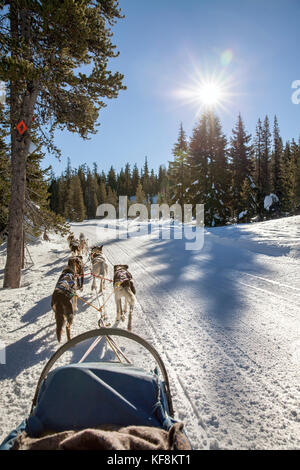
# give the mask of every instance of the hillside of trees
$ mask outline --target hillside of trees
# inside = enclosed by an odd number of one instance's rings
[[[188,139],[181,123],[177,141],[173,148],[173,154],[167,168],[161,164],[158,171],[150,170],[147,158],[141,171],[136,164],[132,168],[128,163],[118,174],[112,165],[107,174],[99,170],[98,163],[94,163],[91,170],[85,163],[77,169],[72,169],[70,160],[64,173],[59,178],[52,174],[49,187],[49,202],[51,210],[71,221],[80,221],[94,218],[98,204],[110,203],[117,207],[119,195],[126,195],[133,201],[149,204],[154,203],[205,204],[205,225],[212,226],[251,221],[300,213],[300,142],[295,140],[284,142],[281,137],[277,117],[271,124],[268,116],[258,120],[254,137],[248,134],[240,114],[228,140],[224,134],[219,118],[213,112],[204,112],[194,128],[192,136]]]
[[[146,204],[150,204],[157,199],[161,203],[169,200],[168,191],[168,182],[167,171],[164,166],[160,166],[158,174],[155,173],[153,169],[149,171],[147,157],[141,172],[135,164],[132,169],[128,163],[118,174],[112,166],[106,175],[103,170],[100,174],[98,166],[95,162],[91,170],[86,164],[81,165],[78,169],[72,169],[70,159],[64,173],[59,177],[52,176],[49,188],[50,196],[50,207],[52,211],[65,217],[71,221],[81,221],[84,219],[91,219],[95,218],[96,210],[99,204],[108,203],[118,206],[118,196],[127,194],[129,201]]]
[[[224,135],[220,121],[216,115],[211,113],[203,113],[193,130],[192,135],[188,138],[181,123],[178,138],[174,145],[168,166],[161,165],[157,171],[149,167],[149,162],[146,157],[142,168],[128,164],[118,172],[112,167],[106,174],[101,168],[101,162],[95,163],[90,169],[86,163],[76,169],[72,168],[70,159],[64,174],[55,176],[51,169],[41,170],[41,162],[44,156],[40,151],[30,155],[27,161],[27,185],[25,207],[25,230],[31,232],[50,227],[65,231],[64,220],[78,221],[95,218],[97,206],[103,203],[111,203],[117,208],[119,195],[127,195],[131,203],[137,202],[149,205],[154,202],[171,204],[205,204],[205,225],[211,226],[254,221],[300,213],[300,142],[294,140],[283,142],[276,116],[271,124],[267,115],[263,121],[259,118],[254,137],[248,134],[240,114],[229,138]],[[7,225],[10,190],[10,161],[8,149],[5,143],[5,128],[0,136],[0,170],[1,174],[0,195],[1,212],[0,231],[4,231]]]
[[[206,112],[201,117],[194,129],[191,138],[187,139],[181,125],[178,140],[173,150],[174,160],[170,162],[168,174],[170,195],[172,202],[189,203],[194,204],[201,203],[205,204],[205,223],[210,226],[223,225],[230,222],[244,222],[299,213],[300,209],[300,145],[294,139],[290,142],[283,143],[280,133],[277,117],[275,115],[272,125],[267,115],[264,120],[258,119],[255,136],[248,135],[241,115],[239,115],[231,136],[228,141],[223,133],[220,121],[212,112]]]

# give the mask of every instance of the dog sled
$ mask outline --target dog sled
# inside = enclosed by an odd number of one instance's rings
[[[17,428],[10,433],[0,446],[0,450],[188,450],[191,446],[183,428],[183,424],[175,420],[168,376],[164,363],[154,347],[138,335],[119,328],[100,328],[83,333],[73,338],[58,349],[46,364],[37,383],[30,414]],[[141,359],[143,367],[133,363],[127,358],[122,347],[122,355],[127,361],[116,361],[116,357],[108,347],[106,342],[108,338],[116,345],[115,341],[128,341],[141,349],[150,358],[149,363],[140,354],[134,359]],[[90,351],[97,342],[103,342],[106,352],[101,360],[86,361],[91,354],[85,354],[78,362],[78,352],[82,353],[87,344]],[[76,361],[70,363],[70,357]]]

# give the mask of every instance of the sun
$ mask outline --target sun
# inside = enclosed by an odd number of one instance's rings
[[[237,85],[233,77],[229,75],[226,71],[214,71],[209,73],[206,71],[195,68],[194,73],[189,73],[184,85],[181,83],[177,88],[172,91],[172,96],[177,100],[181,102],[181,105],[189,105],[196,109],[196,116],[200,115],[202,111],[208,108],[209,110],[230,112],[230,108],[233,96],[237,96],[237,93],[232,91]]]
[[[222,89],[220,85],[215,82],[207,82],[200,85],[198,97],[200,102],[205,106],[211,107],[212,106],[217,105],[221,102],[223,97],[224,97],[224,92],[222,92]]]

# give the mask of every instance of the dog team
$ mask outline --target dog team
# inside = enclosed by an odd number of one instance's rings
[[[66,267],[62,271],[55,288],[52,297],[51,306],[55,314],[57,341],[61,341],[63,329],[66,323],[66,331],[67,339],[71,340],[71,327],[74,318],[74,314],[77,310],[77,290],[82,291],[84,282],[84,271],[83,254],[87,256],[91,263],[91,274],[93,278],[91,287],[92,291],[97,289],[97,279],[99,279],[99,288],[98,292],[102,293],[105,288],[108,274],[108,264],[105,256],[103,253],[103,245],[99,246],[93,246],[89,253],[88,240],[82,232],[77,240],[72,232],[67,238],[71,254]],[[119,264],[114,266],[113,287],[117,314],[116,317],[116,322],[125,321],[125,315],[129,305],[128,330],[132,329],[132,314],[136,298],[135,296],[136,292],[131,273],[128,270],[128,265],[124,264]],[[122,298],[124,298],[124,310],[122,307]]]

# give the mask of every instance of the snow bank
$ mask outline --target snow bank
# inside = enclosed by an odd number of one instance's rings
[[[150,342],[162,356],[170,377],[171,387],[177,418],[185,422],[187,432],[195,449],[300,449],[299,422],[299,370],[300,336],[299,302],[300,216],[256,223],[206,229],[204,248],[199,251],[184,251],[184,240],[153,240],[147,235],[119,240],[115,238],[115,224],[110,221],[110,228],[104,229],[105,221],[94,220],[73,224],[71,229],[78,235],[83,231],[91,244],[102,242],[109,265],[109,277],[113,275],[113,264],[126,263],[134,277],[137,293],[137,302],[133,315],[133,330]],[[69,256],[67,240],[49,233],[51,242],[34,243],[29,249],[35,265],[30,269],[24,270],[21,289],[0,289],[2,307],[0,311],[1,332],[0,339],[6,346],[6,365],[0,364],[1,393],[0,398],[0,428],[2,438],[27,416],[37,381],[43,367],[58,346],[55,336],[55,321],[51,306],[51,296],[58,277]],[[97,316],[91,307],[84,306],[79,302],[79,311],[75,316],[72,332],[74,336],[97,326]],[[114,325],[116,315],[114,300],[110,298],[105,307],[108,320]],[[82,296],[94,303],[98,301],[91,294],[91,281],[86,277]],[[0,247],[0,266],[4,267],[5,255],[4,248]],[[126,221],[120,221],[119,229],[126,227]],[[108,286],[103,296],[108,296],[111,291]]]

